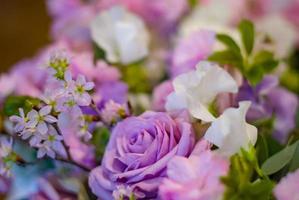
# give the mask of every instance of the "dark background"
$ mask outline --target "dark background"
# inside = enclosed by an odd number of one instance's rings
[[[6,71],[9,67],[23,58],[32,57],[38,50],[40,48],[49,42],[49,31],[50,19],[47,13],[44,0],[0,0],[0,73]]]

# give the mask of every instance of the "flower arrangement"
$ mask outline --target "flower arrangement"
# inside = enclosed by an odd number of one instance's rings
[[[145,199],[178,200],[245,200],[257,199],[298,200],[299,174],[299,122],[298,97],[299,91],[298,32],[299,6],[298,1],[270,1],[205,0],[197,1],[175,0],[106,0],[92,1],[70,0],[47,0],[48,11],[53,20],[51,35],[54,41],[42,50],[33,58],[21,61],[0,77],[0,194],[7,199],[53,200],[68,199],[134,200]]]

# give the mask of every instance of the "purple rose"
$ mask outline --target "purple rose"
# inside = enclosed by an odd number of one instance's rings
[[[166,167],[168,162],[176,155],[185,157],[189,155],[194,145],[194,137],[191,125],[185,119],[177,117],[172,117],[166,113],[158,112],[147,112],[137,117],[130,117],[117,124],[112,133],[103,158],[101,166],[96,168],[90,173],[89,184],[93,192],[101,199],[112,199],[112,194],[116,195],[123,192],[125,196],[129,196],[132,191],[136,198],[153,198],[157,197],[157,190],[164,176],[166,178]]]

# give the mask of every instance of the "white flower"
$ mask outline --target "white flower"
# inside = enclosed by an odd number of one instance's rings
[[[28,113],[27,117],[29,118],[28,126],[31,128],[36,128],[37,131],[42,134],[46,134],[48,130],[47,123],[53,123],[57,122],[57,119],[51,115],[50,114],[52,107],[50,106],[46,106],[42,108],[41,108],[38,113],[36,110],[32,110]]]
[[[277,14],[271,14],[258,21],[256,25],[257,32],[256,41],[256,50],[265,49],[269,49],[267,50],[273,51],[278,58],[286,58],[291,52],[294,48],[296,44],[297,36],[296,30],[294,26],[282,16]]]
[[[93,82],[87,82],[84,75],[78,75],[76,81],[73,80],[71,74],[68,70],[65,74],[65,91],[66,95],[65,95],[64,99],[67,98],[73,97],[74,101],[74,103],[78,104],[80,106],[86,106],[90,105],[91,101],[91,98],[88,92],[86,91],[89,91],[93,89],[95,85],[94,84]]]
[[[217,94],[225,92],[230,92],[235,93],[239,90],[236,82],[226,71],[216,64],[209,62],[205,61],[199,63],[196,70],[180,75],[173,80],[174,91],[167,98],[166,104],[165,106],[167,111],[183,109],[187,108],[193,117],[200,119],[206,122],[212,121],[216,118],[209,112],[208,107],[210,103],[214,100]]]
[[[9,138],[3,137],[1,137],[0,140],[0,158],[4,158],[8,156],[12,151],[13,145],[13,139],[12,137],[8,139]]]
[[[205,134],[204,138],[218,147],[220,152],[225,155],[231,155],[238,152],[242,146],[246,151],[251,143],[252,146],[256,143],[257,137],[257,128],[252,125],[248,124],[245,119],[247,111],[251,105],[251,101],[243,101],[239,103],[239,108],[230,108],[224,111],[222,115],[214,121]]]
[[[108,10],[102,12],[91,22],[91,32],[92,38],[96,44],[100,46],[105,52],[108,60],[113,63],[118,62],[125,64],[128,64],[139,60],[143,58],[148,54],[149,36],[145,26],[142,20],[137,16],[129,12],[125,8],[118,6],[116,6]]]
[[[58,152],[65,148],[63,146],[63,145],[61,141],[63,140],[63,137],[57,133],[56,129],[52,126],[49,126],[49,130],[47,136],[45,137],[43,142],[36,145],[37,148],[38,146],[38,150],[37,157],[40,158],[45,157],[43,156],[47,155],[52,158],[55,158],[56,152]]]
[[[12,153],[13,155],[13,139],[11,138],[4,137],[0,137],[0,175],[7,177],[10,177],[11,175],[11,170],[10,170],[14,161],[12,160],[11,155]]]
[[[20,132],[24,130],[27,125],[28,120],[29,119],[25,117],[24,110],[21,108],[19,108],[19,112],[20,116],[14,115],[10,117],[10,121],[11,121],[16,124],[14,128],[15,132]]]

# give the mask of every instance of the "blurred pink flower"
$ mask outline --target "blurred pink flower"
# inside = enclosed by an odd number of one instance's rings
[[[274,190],[274,194],[277,199],[278,200],[298,200],[299,198],[298,187],[299,189],[299,170],[296,171],[292,173],[290,173],[280,181]]]
[[[173,53],[171,61],[172,63],[170,71],[172,77],[174,77],[178,75],[195,69],[196,64],[200,61],[205,60],[212,52],[215,41],[215,33],[212,31],[205,30],[201,30],[196,32],[192,33],[188,36],[187,37],[180,40]]]
[[[174,90],[173,87],[172,82],[169,80],[163,82],[154,89],[153,93],[152,108],[156,111],[165,111],[165,105],[167,96]]]
[[[98,5],[101,10],[106,9],[117,4],[120,4],[127,7],[128,9],[142,17],[145,21],[155,29],[164,33],[168,32],[174,28],[174,26],[185,13],[188,9],[188,5],[187,1],[183,0],[150,0],[152,1],[144,0],[101,0]],[[158,19],[159,23],[156,23]]]
[[[208,150],[202,152],[198,155],[192,155],[188,158],[183,157],[179,156],[174,157],[168,164],[167,172],[168,178],[164,180],[162,185],[159,187],[160,192],[160,196],[162,200],[213,200],[220,199],[224,191],[224,188],[221,183],[219,178],[224,175],[228,172],[229,164],[228,160],[225,159],[219,155],[214,153]]]

